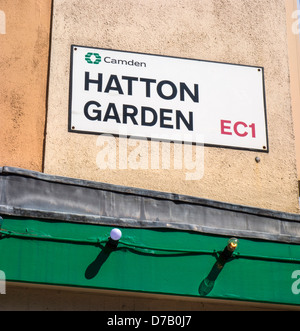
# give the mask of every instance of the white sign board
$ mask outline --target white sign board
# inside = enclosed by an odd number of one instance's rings
[[[207,145],[268,152],[266,116],[264,90],[263,67],[257,67],[145,54],[71,45],[71,56],[69,122],[69,132],[124,135],[135,137],[143,137],[161,140],[200,143]]]

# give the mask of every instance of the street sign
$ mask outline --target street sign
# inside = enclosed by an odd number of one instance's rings
[[[71,45],[71,54],[69,120],[69,131],[79,133],[107,134],[122,135],[168,141],[198,143],[210,146],[227,147],[268,152],[268,146],[263,72],[262,67],[240,65],[164,56]]]

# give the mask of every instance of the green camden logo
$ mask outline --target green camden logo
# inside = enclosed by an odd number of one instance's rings
[[[89,52],[85,55],[85,59],[87,63],[92,64],[99,64],[101,61],[101,56],[97,53],[93,53]]]

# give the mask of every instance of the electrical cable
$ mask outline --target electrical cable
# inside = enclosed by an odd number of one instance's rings
[[[94,238],[80,239],[60,237],[54,237],[49,235],[45,235],[35,234],[27,232],[23,233],[5,229],[0,228],[0,239],[8,238],[12,237],[22,239],[31,239],[48,241],[61,242],[73,243],[78,244],[99,245],[107,243],[108,239],[107,237],[99,238]],[[178,249],[171,248],[153,247],[145,246],[140,244],[130,243],[120,239],[119,243],[125,247],[138,251],[140,250],[146,253],[152,250],[151,254],[155,254],[160,255],[154,252],[171,252],[170,256],[175,253],[180,254],[189,254],[210,255],[215,256],[218,252],[215,250],[200,250]],[[293,263],[300,263],[300,259],[287,257],[275,257],[252,255],[237,253],[232,254],[232,259],[248,259],[268,261],[278,262]],[[123,249],[120,246],[119,249]]]

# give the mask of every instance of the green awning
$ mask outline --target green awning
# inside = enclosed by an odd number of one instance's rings
[[[104,249],[113,226],[90,224],[84,224],[51,220],[14,217],[2,215],[0,247],[0,268],[5,274],[7,281],[69,286],[127,291],[154,293],[195,297],[263,302],[293,305],[300,305],[300,245],[244,238],[239,238],[239,245],[232,257],[218,274],[210,289],[199,292],[199,287],[211,272],[220,254],[226,245],[229,237],[172,229],[159,229],[119,227],[123,235],[116,249],[111,251]]]

